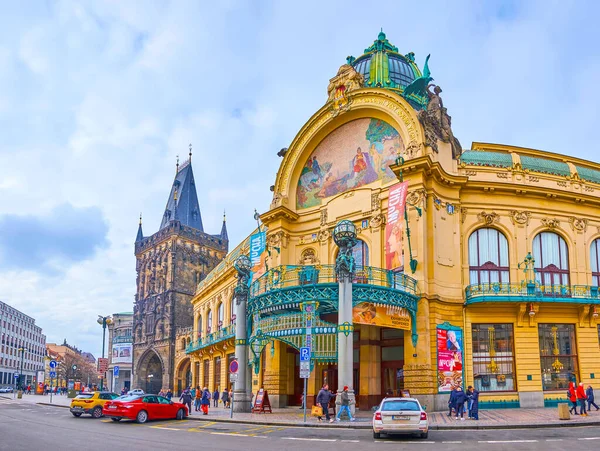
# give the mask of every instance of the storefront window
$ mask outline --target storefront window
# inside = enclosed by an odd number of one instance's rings
[[[555,233],[549,232],[542,232],[535,237],[533,241],[533,252],[535,261],[536,281],[543,286],[567,286],[570,284],[569,279],[569,266],[567,245],[563,238]]]
[[[578,372],[577,365],[577,356],[575,340],[575,327],[571,324],[539,324],[539,340],[542,375],[542,380],[543,390],[552,390],[567,389],[570,381],[576,381]]]
[[[219,391],[222,389],[221,384],[221,357],[217,357],[214,359],[215,377],[214,389],[218,389]]]
[[[513,324],[472,324],[473,352],[473,363],[474,385],[478,391],[512,391],[516,390],[515,366],[513,348]]]
[[[488,228],[482,228],[473,232],[469,238],[469,256],[470,284],[509,283],[508,243],[506,237],[496,229]]]

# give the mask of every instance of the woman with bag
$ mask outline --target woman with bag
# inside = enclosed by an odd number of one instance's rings
[[[331,424],[335,421],[329,416],[329,403],[333,395],[329,388],[328,384],[325,384],[319,392],[317,396],[317,404],[320,405],[323,411],[321,415],[317,417],[320,423],[322,420],[323,413],[324,413],[327,421],[328,419]]]
[[[569,411],[569,412],[575,414],[573,415],[578,415],[577,410],[577,398],[576,393],[575,386],[573,382],[569,382],[569,388],[567,394],[569,400],[572,404],[572,406]]]

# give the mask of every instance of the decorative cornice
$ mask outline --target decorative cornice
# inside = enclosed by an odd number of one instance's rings
[[[299,217],[299,215],[288,208],[284,206],[278,206],[262,214],[260,218],[263,224],[267,225],[271,222],[277,219],[284,219],[290,221],[296,221]]]

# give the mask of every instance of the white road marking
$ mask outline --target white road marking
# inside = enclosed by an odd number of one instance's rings
[[[547,439],[544,441],[549,442],[559,442],[564,440],[562,439]]]
[[[309,438],[305,438],[287,437],[283,437],[280,439],[287,440],[291,440],[310,441],[331,442],[335,442],[338,440],[336,439],[327,439]]]
[[[600,437],[588,437],[586,438],[579,438],[576,440],[600,440]]]
[[[152,428],[164,430],[169,430],[178,431],[182,429],[176,428],[165,427],[159,426],[149,426]]]
[[[495,441],[478,441],[478,443],[501,444],[499,443],[536,443],[539,441],[537,440],[507,440],[503,441],[501,440],[497,440]]]
[[[442,441],[443,444],[460,444],[463,442],[461,441]]]
[[[341,440],[342,443],[359,443],[359,440]]]

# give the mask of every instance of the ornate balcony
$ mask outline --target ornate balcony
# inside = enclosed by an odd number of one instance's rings
[[[597,286],[576,285],[572,286],[560,285],[545,286],[534,283],[523,283],[518,284],[500,283],[477,284],[466,286],[465,293],[466,304],[471,304],[485,302],[539,302],[600,304],[600,298]]]
[[[335,265],[309,265],[305,266],[286,265],[272,268],[251,284],[248,306],[249,313],[288,310],[297,310],[302,301],[319,301],[321,312],[337,312],[338,292],[338,283],[335,271]],[[417,281],[405,274],[379,268],[366,266],[357,267],[353,281],[353,304],[367,301],[407,308],[411,312],[416,312],[416,304],[418,300]]]
[[[231,324],[217,331],[190,343],[186,348],[186,354],[188,354],[225,340],[235,337],[235,324]]]

